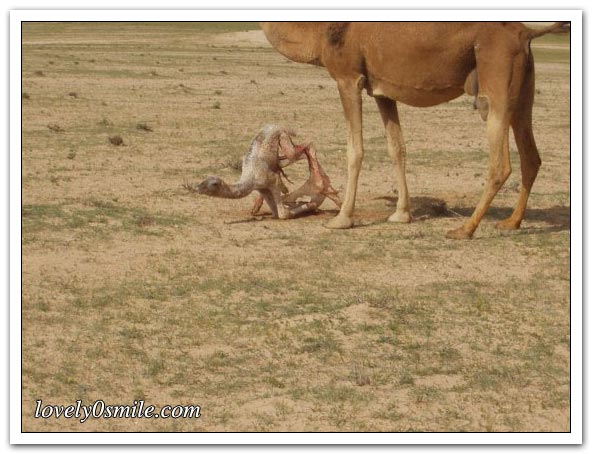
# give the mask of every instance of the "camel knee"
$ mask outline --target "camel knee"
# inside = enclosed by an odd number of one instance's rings
[[[525,187],[530,190],[538,174],[538,172],[542,164],[541,157],[535,156],[528,158],[527,165],[522,167],[522,182]]]
[[[532,157],[530,161],[531,167],[536,175],[542,165],[542,161],[540,157],[537,152],[537,155]]]
[[[398,141],[388,141],[388,151],[391,158],[396,164],[402,161],[406,158],[406,148],[404,144]]]
[[[356,168],[360,167],[363,161],[364,153],[363,147],[359,146],[355,146],[348,149],[348,169]]]
[[[511,174],[511,168],[508,166],[504,166],[491,172],[490,171],[489,180],[490,184],[497,190],[501,188]]]

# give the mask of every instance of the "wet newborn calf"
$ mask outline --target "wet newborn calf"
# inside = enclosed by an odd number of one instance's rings
[[[215,176],[209,177],[197,185],[184,185],[188,190],[215,197],[235,199],[245,197],[254,191],[258,191],[262,200],[266,201],[274,218],[286,219],[292,216],[282,203],[282,193],[288,192],[281,178],[284,174],[280,162],[284,165],[291,163],[296,154],[291,138],[294,134],[286,129],[276,125],[269,124],[264,126],[252,141],[248,153],[243,157],[242,174],[238,182],[233,184],[228,184],[220,178]]]
[[[332,187],[329,178],[318,162],[316,151],[312,145],[294,145],[292,141],[294,133],[277,125],[268,124],[264,126],[251,143],[250,149],[243,159],[242,173],[238,183],[228,184],[218,177],[212,175],[197,185],[185,184],[186,188],[194,192],[220,198],[242,198],[254,191],[258,191],[259,195],[252,210],[253,215],[258,213],[264,201],[268,204],[274,218],[287,219],[308,212],[316,210],[328,196],[340,208],[341,203],[336,190]],[[290,194],[282,179],[286,177],[283,168],[303,158],[307,158],[310,175],[307,181]]]

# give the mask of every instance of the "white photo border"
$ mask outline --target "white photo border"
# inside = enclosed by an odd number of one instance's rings
[[[582,11],[578,10],[241,10],[10,10],[10,130],[10,233],[11,239],[10,262],[10,444],[278,444],[564,444],[581,444],[582,440],[583,314],[582,310],[583,294],[583,160],[582,99],[583,52]],[[21,21],[252,21],[307,20],[372,21],[376,20],[419,21],[477,21],[485,18],[492,20],[519,21],[571,21],[571,299],[571,433],[108,433],[21,433],[21,245],[16,239],[21,236]]]

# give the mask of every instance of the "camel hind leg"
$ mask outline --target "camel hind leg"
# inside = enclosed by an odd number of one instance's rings
[[[511,166],[509,152],[509,133],[510,121],[515,118],[516,105],[523,85],[527,55],[524,53],[512,54],[512,43],[505,43],[509,46],[504,49],[504,43],[488,42],[482,45],[477,55],[477,66],[479,70],[479,80],[480,90],[488,100],[489,106],[489,112],[487,120],[487,133],[490,151],[488,175],[484,191],[472,215],[462,227],[448,232],[446,237],[456,239],[464,239],[471,238],[494,198],[511,173]]]
[[[406,151],[399,119],[397,106],[396,102],[390,99],[379,97],[375,99],[381,115],[387,137],[387,147],[390,155],[394,163],[398,197],[396,209],[395,213],[389,217],[389,222],[407,223],[411,221],[410,206],[406,178],[405,165]]]
[[[500,229],[518,229],[524,217],[529,196],[534,182],[541,164],[541,160],[537,148],[532,129],[532,111],[534,100],[535,87],[534,62],[531,53],[528,60],[525,78],[519,98],[518,105],[511,118],[511,124],[520,157],[520,161],[522,177],[522,182],[520,194],[518,202],[511,216],[500,222],[495,226]]]

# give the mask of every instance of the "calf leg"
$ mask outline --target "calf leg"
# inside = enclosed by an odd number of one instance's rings
[[[285,207],[282,202],[282,192],[280,187],[281,186],[277,185],[270,188],[269,191],[270,196],[273,200],[273,202],[276,207],[277,216],[273,217],[279,217],[279,219],[289,219],[291,216],[290,212]]]
[[[274,218],[278,218],[278,206],[270,190],[266,189],[261,189],[263,190],[259,190],[260,193],[269,207],[271,211],[273,219]]]
[[[321,204],[324,200],[324,197],[319,197],[321,198],[311,200],[310,202],[305,202],[294,208],[290,209],[291,216],[298,216],[305,213],[312,212],[316,211]]]

